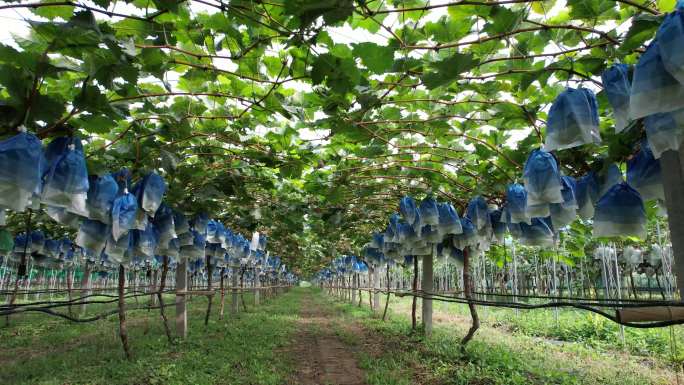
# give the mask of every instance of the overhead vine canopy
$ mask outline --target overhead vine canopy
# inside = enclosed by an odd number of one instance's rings
[[[6,1],[0,8],[2,18],[24,20],[27,29],[0,44],[0,129],[9,136],[22,124],[42,138],[75,132],[85,139],[90,174],[126,166],[140,172],[153,169],[163,173],[169,185],[166,202],[187,212],[208,212],[238,230],[268,232],[272,248],[300,273],[317,270],[338,252],[354,252],[396,211],[400,196],[432,194],[461,208],[475,193],[501,203],[506,185],[517,178],[528,154],[543,143],[546,116],[551,102],[567,86],[582,85],[598,92],[602,142],[558,153],[564,172],[572,176],[600,166],[602,159],[626,161],[641,131],[614,134],[611,112],[601,87],[600,74],[614,62],[634,63],[676,1],[610,0],[491,1],[381,0],[196,0],[72,1],[44,0],[35,2]]]

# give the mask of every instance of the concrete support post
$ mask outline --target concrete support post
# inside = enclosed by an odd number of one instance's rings
[[[232,285],[231,294],[231,313],[235,315],[238,313],[239,309],[238,283],[239,274],[240,266],[238,265],[232,267],[231,272],[231,287]]]
[[[423,296],[433,292],[433,255],[425,255],[423,258],[422,284]],[[430,336],[432,332],[432,314],[433,310],[432,305],[432,299],[427,298],[423,298],[422,303],[422,318],[425,335]]]
[[[358,274],[354,273],[351,278],[352,279],[351,292],[351,302],[352,304],[356,303],[357,295],[357,275]]]
[[[672,248],[674,265],[673,272],[676,276],[677,289],[680,294],[680,299],[684,300],[684,170],[684,147],[680,147],[683,149],[679,152],[670,150],[663,153],[660,159],[666,203]]]
[[[255,306],[259,306],[260,302],[261,282],[260,273],[260,269],[256,269],[255,271],[254,288],[255,286],[254,295],[254,300]]]
[[[373,273],[373,309],[375,313],[379,312],[381,308],[380,303],[380,291],[379,293],[381,283],[379,278],[379,274],[380,266],[374,266]]]
[[[91,281],[91,275],[92,267],[91,263],[87,262],[85,264],[81,285],[81,290],[82,288],[81,296],[87,296],[91,294],[91,290],[92,286]],[[80,309],[80,313],[83,315],[86,311],[87,303],[86,305],[87,299],[81,305]]]
[[[178,336],[184,340],[187,336],[187,306],[185,293],[181,295],[176,295],[176,331]],[[187,286],[188,282],[187,277],[187,261],[184,257],[183,260],[177,265],[175,278],[176,282],[176,292],[187,292]]]

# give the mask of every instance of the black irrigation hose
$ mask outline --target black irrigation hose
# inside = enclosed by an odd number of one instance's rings
[[[473,303],[477,305],[492,307],[499,307],[528,310],[547,308],[555,308],[564,307],[575,308],[592,312],[600,315],[618,324],[635,328],[656,328],[684,324],[684,319],[678,320],[662,321],[643,323],[626,322],[622,321],[617,317],[594,307],[594,304],[563,302],[553,302],[533,305],[529,304],[512,302],[487,301],[476,299],[468,299],[461,297],[454,297],[427,295],[421,293],[390,291],[398,296],[411,296],[421,298],[428,298],[442,302],[446,302],[464,304]],[[653,303],[646,302],[641,304],[627,304],[624,306],[613,305],[602,307],[615,308],[641,308],[654,306]],[[684,307],[684,302],[669,302],[670,306]],[[385,291],[377,289],[359,289],[365,291],[385,293]]]
[[[19,290],[17,294],[32,295],[36,294],[63,293],[67,293],[69,289],[45,289],[37,290],[32,289],[28,290]],[[89,289],[77,288],[72,288],[71,290],[72,292],[83,291],[89,291],[93,292],[104,291],[116,291],[117,289],[115,286],[110,288],[93,288]],[[143,290],[128,290],[131,289],[139,289],[154,288],[150,285],[145,286],[129,286],[125,288],[128,292],[129,291],[143,292]],[[0,290],[0,295],[7,295],[12,293],[12,290]]]
[[[8,305],[0,305],[1,310],[9,309],[41,305],[54,305],[58,304],[64,306],[74,304],[108,303],[113,302],[118,298],[118,295],[95,294],[75,298],[71,300],[49,301],[43,301],[26,303],[14,304],[10,306]],[[154,294],[157,292],[146,293],[137,291],[127,293],[126,298],[133,298]],[[115,298],[114,301],[91,301],[83,302],[82,300],[93,297],[98,297]],[[163,292],[165,293],[172,293],[175,291],[170,289]]]
[[[473,294],[507,297],[532,298],[533,299],[546,299],[550,298],[559,299],[570,300],[585,301],[608,302],[634,302],[638,303],[645,302],[637,299],[619,299],[593,298],[579,297],[557,296],[528,295],[500,293],[484,292],[473,292]],[[659,301],[662,302],[678,302],[676,301]],[[648,301],[651,302],[657,302],[655,301]]]
[[[587,301],[577,301],[577,303],[589,306],[595,306],[611,308],[634,308],[658,306],[663,306],[684,307],[684,302],[678,301],[636,301],[634,300],[630,301],[616,300],[596,301],[591,299]],[[437,293],[431,293],[419,290],[418,293],[424,293],[431,298],[444,298],[448,299],[457,298],[464,298],[445,295]],[[545,297],[540,296],[539,299],[556,300],[567,298],[551,296]],[[487,301],[493,303],[509,303],[524,304],[519,302],[509,302]],[[394,291],[395,294],[403,292],[398,291]],[[497,295],[485,294],[480,295],[486,295],[495,296]],[[409,295],[410,291],[403,295]]]
[[[86,318],[78,318],[70,316],[67,314],[60,313],[44,308],[26,308],[19,311],[8,313],[4,312],[0,312],[0,315],[13,314],[18,313],[37,312],[44,313],[50,315],[55,316],[74,322],[82,323],[93,322],[107,317],[118,313],[119,309],[112,310],[92,317]],[[139,307],[128,308],[127,312],[131,311],[140,310],[146,310],[149,308],[146,306],[137,306]],[[166,307],[175,306],[175,304],[167,304],[163,306]],[[154,306],[149,309],[159,309],[161,306]]]
[[[659,306],[665,306],[684,307],[684,301],[676,301],[672,300],[668,301],[656,301],[606,299],[588,299],[577,297],[535,296],[532,298],[551,300],[577,300],[577,303],[589,306],[596,306],[612,308],[633,308]],[[433,292],[428,292],[421,290],[415,291],[417,297],[439,300],[443,298],[448,300],[456,298],[465,298]],[[412,296],[413,290],[391,290],[390,293],[400,296]],[[492,296],[517,297],[513,295],[501,295],[493,293],[479,292],[473,294]],[[359,290],[374,292],[387,293],[387,290],[370,288],[359,288]],[[489,303],[514,303],[523,305],[523,303],[517,302],[486,301]],[[462,291],[457,291],[452,294],[462,294]]]

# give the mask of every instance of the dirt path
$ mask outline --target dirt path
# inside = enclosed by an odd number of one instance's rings
[[[366,385],[365,374],[358,366],[355,356],[354,348],[344,343],[335,333],[332,326],[332,315],[330,310],[313,301],[310,293],[303,298],[300,316],[300,329],[287,353],[295,357],[297,370],[288,384],[295,385]]]

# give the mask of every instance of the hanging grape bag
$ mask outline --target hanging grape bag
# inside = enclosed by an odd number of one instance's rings
[[[415,221],[416,213],[417,209],[416,204],[413,198],[408,196],[406,196],[400,199],[400,212],[404,220],[408,223],[412,223]]]
[[[622,172],[618,166],[614,163],[611,163],[606,169],[605,167],[599,175],[598,173],[599,189],[599,198],[608,192],[611,188],[617,184],[624,182]]]
[[[593,236],[598,237],[632,236],[644,239],[646,235],[646,216],[642,198],[638,192],[626,183],[621,183],[613,186],[597,203],[594,217]]]
[[[171,208],[165,204],[162,203],[156,212],[153,221],[154,227],[157,233],[158,239],[160,244],[165,245],[172,239],[177,237],[175,229],[174,214]]]
[[[578,203],[576,197],[576,183],[575,179],[569,176],[561,176],[562,187],[563,203],[550,204],[550,216],[551,222],[554,228],[559,229],[566,226],[575,220],[577,216]]]
[[[179,212],[174,212],[174,219],[175,231],[178,236],[182,234],[190,232],[190,228],[188,220],[186,216]]]
[[[124,194],[117,197],[114,201],[112,207],[112,235],[115,241],[119,241],[119,238],[135,228],[136,216],[138,209],[137,201],[133,195],[124,190]]]
[[[591,219],[594,214],[594,205],[598,198],[599,190],[599,184],[595,173],[592,171],[577,180],[576,187],[576,197],[578,209],[577,214],[584,219]]]
[[[659,159],[663,152],[670,150],[678,151],[681,143],[684,141],[684,108],[666,113],[660,113],[648,116],[644,120],[644,125],[649,145],[655,159]]]
[[[46,147],[45,156],[48,167],[43,177],[44,183],[41,198],[41,202],[47,205],[64,208],[68,211],[81,216],[87,216],[86,200],[89,187],[88,175],[82,145],[80,139],[73,137],[57,137]]]
[[[25,132],[21,132],[16,135],[0,142],[0,206],[19,212],[23,211],[29,206],[32,196],[42,189],[42,183],[43,167],[45,163],[43,152],[40,140],[33,135]]]
[[[487,203],[483,197],[478,195],[470,200],[467,206],[466,211],[466,215],[470,220],[474,226],[476,230],[480,230],[487,227],[491,227],[490,217],[489,216],[488,207]]]
[[[574,89],[568,88],[554,100],[548,114],[545,147],[546,151],[560,150],[579,146],[590,143],[600,143],[601,141],[598,129],[598,106],[593,91],[583,88]]]
[[[425,225],[421,230],[421,239],[427,242],[427,243],[434,244],[438,243],[442,241],[442,235],[439,230],[438,226],[432,225]]]
[[[681,47],[684,47],[684,4],[679,3],[675,11],[668,14],[660,26],[656,34],[660,55],[662,59],[663,65],[670,75],[679,81],[680,84],[684,84],[684,52]]]
[[[87,195],[86,205],[89,219],[97,220],[104,223],[111,223],[111,211],[113,203],[119,191],[119,186],[114,178],[110,173],[102,176],[89,176],[89,188]]]
[[[603,86],[608,100],[613,110],[613,116],[615,123],[615,132],[619,133],[629,124],[629,111],[631,84],[629,78],[629,66],[620,63],[615,64],[601,74]]]
[[[438,203],[439,223],[438,228],[440,233],[444,235],[449,234],[458,234],[462,233],[462,229],[460,220],[456,211],[454,207],[449,203]]]
[[[638,191],[644,201],[656,199],[665,200],[660,162],[654,158],[653,154],[648,146],[648,142],[644,140],[641,144],[639,151],[633,157],[627,161],[627,183]]]
[[[506,225],[505,221],[502,221],[503,214],[503,210],[499,209],[496,209],[489,212],[490,221],[492,228],[493,241],[498,243],[502,243],[504,239],[506,229]]]
[[[142,210],[149,216],[153,216],[161,203],[164,193],[166,189],[166,185],[162,177],[155,172],[151,172],[146,175],[132,187],[131,193],[135,195]]]
[[[193,230],[202,234],[202,235],[206,234],[208,222],[209,220],[208,215],[205,213],[199,213],[193,220],[191,226]]]
[[[532,151],[525,164],[523,171],[523,179],[526,192],[526,215],[531,218],[536,217],[544,217],[549,215],[549,204],[554,203],[563,203],[561,180],[558,165],[555,158],[549,153],[540,149]]]
[[[527,193],[523,185],[516,183],[508,185],[506,193],[506,207],[510,217],[510,223],[530,223],[530,219],[527,215],[526,211],[527,205]]]
[[[462,250],[467,247],[475,245],[478,241],[478,238],[475,227],[472,222],[466,215],[460,218],[462,230],[462,234],[454,235],[452,239],[453,245],[455,247]]]
[[[95,220],[85,219],[81,223],[81,224],[75,240],[76,245],[93,251],[98,254],[103,250],[107,241],[110,230],[107,224]]]
[[[660,53],[659,42],[655,39],[640,57],[634,71],[630,99],[630,118],[634,120],[655,114],[669,112],[684,108],[684,86],[666,70]]]
[[[118,264],[130,262],[126,258],[128,250],[131,248],[131,236],[130,232],[128,232],[117,240],[114,240],[110,233],[107,242],[105,246],[105,251],[111,261]]]
[[[554,245],[554,235],[551,223],[549,218],[532,218],[530,226],[524,223],[520,223],[521,235],[520,240],[522,244],[530,246],[550,247]]]
[[[416,219],[420,218],[422,225],[439,225],[439,216],[436,202],[430,195],[421,201],[418,211],[418,214]]]

